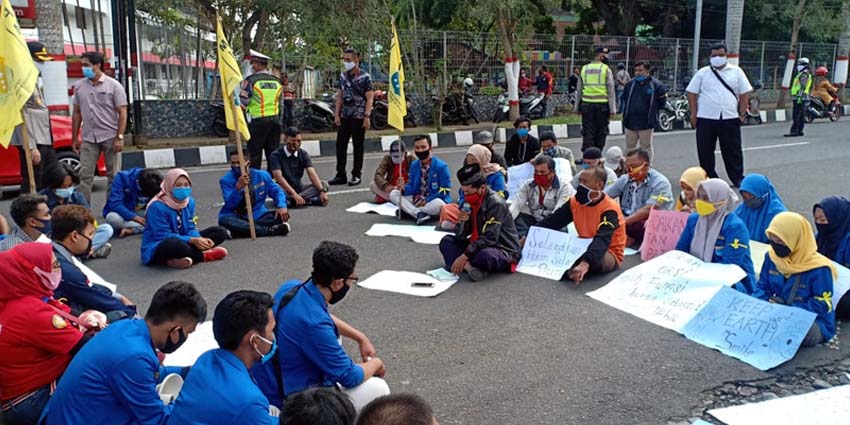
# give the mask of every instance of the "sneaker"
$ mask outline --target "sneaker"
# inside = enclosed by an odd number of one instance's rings
[[[347,183],[349,183],[348,182],[347,178],[343,175],[337,175],[327,183],[330,185],[343,185]]]
[[[477,282],[481,281],[486,278],[488,274],[486,271],[471,266],[467,273],[469,277],[473,282]]]
[[[422,212],[418,212],[416,218],[416,224],[419,225],[423,224],[430,220],[431,218],[429,214]]]
[[[208,262],[220,260],[224,258],[228,255],[228,251],[222,247],[216,247],[209,250],[203,252],[204,262]]]
[[[184,257],[182,258],[172,259],[167,261],[166,264],[170,267],[180,269],[185,269],[191,267],[193,264],[193,260],[189,257]]]
[[[90,257],[91,259],[102,258],[106,258],[110,255],[112,247],[111,243],[106,243],[98,249],[94,251]]]
[[[291,228],[289,223],[284,222],[284,223],[276,225],[270,227],[269,231],[271,235],[278,236],[286,236],[290,232]]]
[[[352,176],[351,180],[349,180],[348,185],[350,186],[354,186],[362,184],[360,183],[362,182],[360,177],[358,176]]]

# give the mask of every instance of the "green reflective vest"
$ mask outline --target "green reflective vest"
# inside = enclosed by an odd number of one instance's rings
[[[796,75],[793,81],[792,86],[790,92],[793,97],[799,97],[801,88],[800,77],[803,73],[801,72]],[[813,79],[810,74],[806,73],[808,76],[805,89],[804,89],[802,94],[809,95],[813,84]]]
[[[599,62],[592,62],[582,67],[580,74],[582,85],[582,95],[581,102],[586,103],[608,103],[608,91],[607,86],[609,67],[603,63]]]
[[[279,80],[271,74],[262,73],[250,75],[247,79],[251,93],[251,97],[246,109],[252,118],[276,117],[280,111],[280,99],[283,87]]]

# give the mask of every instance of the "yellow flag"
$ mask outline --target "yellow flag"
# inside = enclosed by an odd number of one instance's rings
[[[222,94],[225,106],[226,125],[228,129],[241,132],[243,141],[250,140],[250,135],[244,113],[238,113],[234,120],[232,105],[239,99],[237,94],[239,90],[243,79],[239,65],[235,58],[230,44],[224,35],[221,22],[221,18],[217,16],[217,46],[218,62]]]
[[[22,122],[21,111],[24,105],[34,91],[38,75],[38,71],[34,64],[25,41],[22,35],[13,9],[9,0],[2,0],[2,7],[0,19],[0,143],[4,148],[8,147],[15,127]]]
[[[388,124],[403,132],[404,130],[404,118],[407,114],[406,103],[404,91],[404,75],[398,36],[394,22],[392,25],[392,32],[393,36],[391,44],[389,69],[390,75],[388,98],[389,103],[388,118]]]

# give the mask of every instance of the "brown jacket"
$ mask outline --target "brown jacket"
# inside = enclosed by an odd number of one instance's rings
[[[387,153],[383,158],[376,170],[374,177],[374,183],[383,190],[389,192],[389,186],[395,186],[394,182],[389,182],[392,178],[395,165],[392,160],[391,156]],[[411,153],[407,153],[404,162],[403,168],[405,172],[401,177],[402,177],[406,183],[408,178],[411,164],[415,158]]]
[[[831,84],[827,78],[821,77],[816,77],[815,86],[810,96],[820,98],[826,107],[832,102],[833,98],[837,93],[837,88]]]

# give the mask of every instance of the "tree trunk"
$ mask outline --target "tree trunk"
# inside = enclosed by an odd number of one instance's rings
[[[729,62],[737,66],[739,62],[741,33],[745,0],[728,0],[727,5],[727,14],[725,40],[728,51],[727,55]]]
[[[505,67],[506,83],[508,87],[508,98],[510,110],[510,119],[515,121],[519,116],[519,101],[518,82],[520,70],[520,64],[518,56],[512,36],[513,22],[510,9],[506,6],[500,6],[497,12],[500,31],[502,37],[505,60]]]
[[[806,0],[798,0],[793,19],[792,26],[791,42],[781,89],[776,104],[776,109],[784,109],[786,100],[791,83],[796,58],[798,37],[802,22],[805,16],[805,10]]]
[[[843,25],[838,42],[836,66],[833,76],[833,81],[839,88],[839,93],[843,103],[844,100],[844,89],[846,84],[848,71],[848,58],[850,58],[850,0],[844,0],[842,3],[842,19]]]

